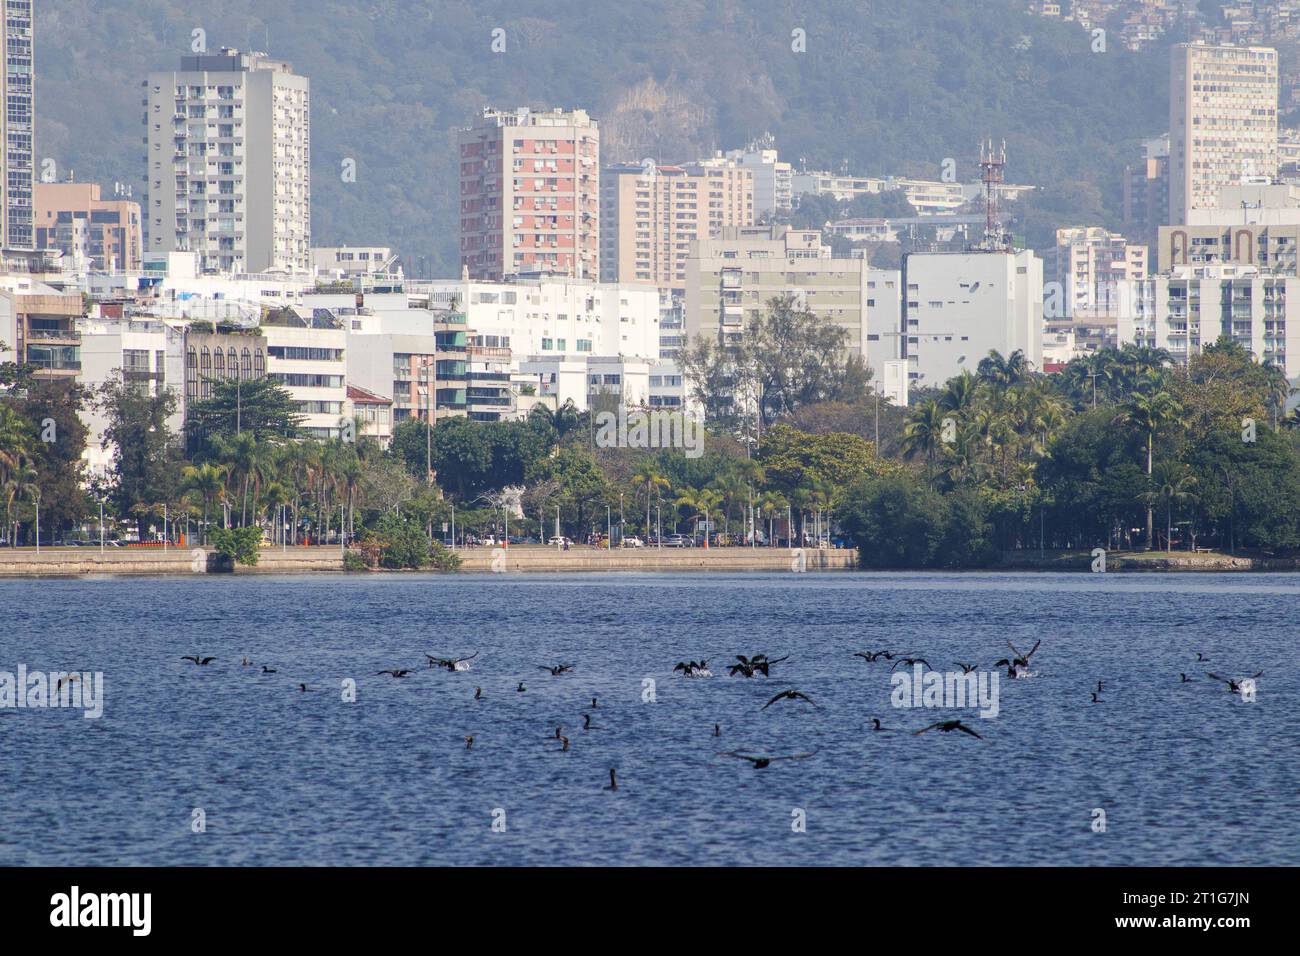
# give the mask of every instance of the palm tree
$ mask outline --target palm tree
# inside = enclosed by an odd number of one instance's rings
[[[775,539],[773,531],[774,514],[785,513],[790,506],[785,497],[776,492],[764,492],[755,505],[768,521],[768,540],[769,546],[775,546]]]
[[[631,477],[631,483],[639,489],[644,491],[646,508],[646,535],[649,539],[651,529],[650,516],[652,500],[657,497],[660,492],[671,490],[671,482],[651,463],[647,462]]]
[[[1182,413],[1181,407],[1173,395],[1165,391],[1143,391],[1134,395],[1115,419],[1117,423],[1133,424],[1146,439],[1146,473],[1149,480],[1153,472],[1154,436]],[[1152,505],[1147,506],[1147,550],[1152,550],[1154,533]]]
[[[901,444],[904,456],[910,459],[919,453],[924,452],[928,462],[932,463],[942,440],[946,415],[939,403],[933,400],[929,400],[916,407],[909,415],[903,433]]]
[[[203,501],[203,510],[202,517],[204,532],[203,542],[206,546],[206,539],[209,510],[214,501],[225,496],[225,482],[227,470],[225,466],[206,463],[194,466],[189,466],[183,469],[181,487],[183,491],[190,491],[200,495]]]
[[[699,525],[701,518],[707,523],[710,510],[715,509],[720,500],[718,493],[711,489],[687,489],[680,490],[674,504],[680,508],[686,508],[694,513],[696,534],[698,533]],[[705,542],[707,548],[708,540],[708,534],[706,530]]]
[[[1166,551],[1172,550],[1172,513],[1175,508],[1194,503],[1199,497],[1193,492],[1198,480],[1184,463],[1173,461],[1164,461],[1156,468],[1151,480],[1151,488],[1140,497],[1148,507],[1161,506],[1166,510]]]
[[[963,369],[959,375],[949,380],[942,396],[939,400],[940,405],[944,410],[959,413],[964,411],[971,406],[975,398],[978,381],[968,369]]]

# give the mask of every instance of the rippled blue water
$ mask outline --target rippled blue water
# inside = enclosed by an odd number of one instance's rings
[[[66,710],[0,710],[0,864],[1297,864],[1300,860],[1297,608],[1298,576],[1127,575],[630,575],[209,577],[0,583],[0,669],[103,671],[107,705],[100,721]],[[1035,680],[1000,683],[1000,716],[892,709],[888,665],[851,657],[859,649],[914,651],[945,671],[959,660],[991,664],[1010,639],[1023,648],[1042,637]],[[725,677],[727,660],[760,652],[792,656],[768,680]],[[1196,650],[1229,676],[1266,671],[1253,704],[1205,678]],[[870,732],[870,717],[908,730],[959,715],[984,736]],[[734,749],[777,755],[817,750],[815,758],[758,769],[715,752]],[[467,674],[424,669],[424,654],[480,654]],[[673,664],[707,656],[719,677],[691,682],[672,675]],[[808,693],[820,706],[783,702],[761,711],[771,694],[789,687]],[[239,665],[242,655],[279,668],[269,677]],[[538,665],[572,661],[574,673],[553,678]],[[390,667],[419,667],[404,681],[374,674]],[[205,669],[178,660],[195,652],[219,658]],[[357,680],[357,702],[341,701],[344,678]],[[1107,832],[1092,832],[1093,808],[1106,810]],[[191,832],[193,809],[205,811],[206,833]],[[609,767],[618,767],[620,790],[605,792]],[[655,680],[655,703],[644,702],[645,678]],[[806,815],[806,833],[793,832],[796,809]],[[505,832],[493,832],[495,810],[504,810]],[[1089,699],[1098,679],[1106,684],[1099,705]],[[558,753],[557,724],[572,744]]]

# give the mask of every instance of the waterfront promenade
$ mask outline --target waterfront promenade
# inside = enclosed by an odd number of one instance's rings
[[[506,550],[483,547],[457,550],[463,562],[460,572],[540,573],[538,572],[793,571],[799,561],[798,553],[782,548],[617,549],[610,551],[578,546],[566,552],[542,546],[513,546]],[[208,573],[215,571],[209,552],[201,548],[98,549],[93,547],[44,549],[38,554],[33,550],[0,550],[0,578],[69,577],[92,575],[143,575]],[[257,566],[236,568],[238,574],[295,574],[307,572],[342,572],[344,562],[339,547],[262,548]],[[856,550],[804,550],[801,567],[808,571],[850,570],[856,567]]]

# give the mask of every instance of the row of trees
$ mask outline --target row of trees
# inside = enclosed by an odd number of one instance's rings
[[[728,347],[696,340],[683,357],[692,396],[707,413],[708,435],[701,458],[666,449],[600,448],[595,440],[595,411],[537,408],[523,421],[492,423],[447,418],[431,430],[420,420],[400,422],[386,450],[355,428],[324,442],[304,435],[290,395],[269,380],[212,383],[211,396],[190,406],[185,432],[175,433],[175,398],[117,380],[91,396],[74,384],[38,382],[17,369],[0,370],[0,487],[8,540],[28,538],[38,502],[47,540],[89,519],[101,500],[114,517],[136,523],[142,537],[162,522],[192,522],[201,539],[211,529],[259,528],[286,545],[325,540],[444,540],[449,530],[547,536],[555,531],[579,539],[616,521],[625,535],[711,528],[751,542],[762,532],[799,541],[848,536],[871,566],[967,567],[990,563],[1007,551],[1214,547],[1300,551],[1300,436],[1285,375],[1225,340],[1178,366],[1161,350],[1129,346],[1081,358],[1051,376],[1032,369],[1021,354],[991,355],[940,387],[916,393],[909,409],[894,409],[876,394],[861,361],[845,357],[844,333],[783,297]],[[78,412],[95,404],[117,453],[107,481],[87,481],[80,462],[87,435]]]

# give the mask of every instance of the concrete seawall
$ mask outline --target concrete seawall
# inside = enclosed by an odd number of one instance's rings
[[[500,569],[510,573],[715,571],[722,572],[775,571],[790,572],[800,557],[787,549],[655,549],[602,551],[578,547],[567,552],[536,546],[524,546],[501,550],[483,547],[459,551],[465,572],[489,572]],[[101,553],[98,548],[43,549],[39,555],[29,550],[0,550],[0,578],[77,577],[91,575],[176,575],[202,573],[221,573],[211,553],[201,548],[169,549],[108,549]],[[257,566],[236,568],[236,574],[292,574],[318,572],[342,572],[343,560],[338,547],[298,547],[285,550],[273,548],[262,549]],[[802,566],[807,571],[850,570],[856,567],[856,550],[804,550]]]

